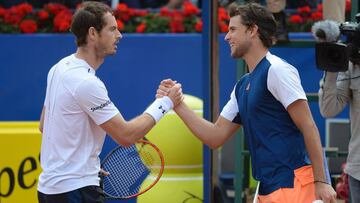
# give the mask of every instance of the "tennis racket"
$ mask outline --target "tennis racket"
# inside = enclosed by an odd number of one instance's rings
[[[102,185],[106,198],[115,199],[129,199],[141,195],[150,189],[159,181],[164,169],[164,159],[162,154],[158,147],[149,141],[145,140],[140,140],[129,147],[118,146],[109,153],[101,163],[101,168],[109,173],[109,175],[101,177]]]

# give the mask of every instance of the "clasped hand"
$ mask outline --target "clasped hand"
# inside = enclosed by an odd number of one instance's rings
[[[168,96],[172,101],[175,107],[184,99],[182,91],[182,87],[180,83],[177,83],[177,81],[174,81],[170,79],[166,79],[161,81],[156,93],[156,98],[160,98],[164,96]]]

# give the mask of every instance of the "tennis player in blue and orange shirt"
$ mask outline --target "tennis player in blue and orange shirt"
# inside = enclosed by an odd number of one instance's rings
[[[242,126],[249,146],[252,164],[252,173],[255,179],[260,181],[259,194],[257,201],[263,203],[310,203],[317,199],[327,203],[335,202],[336,193],[326,179],[323,161],[323,154],[318,130],[312,117],[297,69],[280,58],[270,53],[269,48],[275,43],[276,23],[271,13],[259,4],[250,3],[242,6],[230,6],[230,17],[229,30],[225,39],[230,45],[232,57],[244,59],[249,69],[249,73],[243,76],[236,84],[228,102],[223,109],[220,116],[214,124],[198,116],[182,102],[174,108],[176,112],[196,136],[211,148],[217,148],[227,140]],[[162,81],[157,92],[157,97],[165,96],[175,82],[168,79]]]

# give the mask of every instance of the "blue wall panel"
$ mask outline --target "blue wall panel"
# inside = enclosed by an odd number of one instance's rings
[[[113,101],[124,115],[128,119],[142,112],[145,108],[154,98],[156,89],[160,81],[165,78],[173,78],[183,83],[185,92],[196,96],[201,97],[201,62],[200,35],[184,35],[180,36],[170,35],[125,35],[120,43],[118,53],[114,56],[107,58],[97,73],[106,85]],[[41,109],[45,91],[46,75],[51,66],[63,57],[75,52],[74,38],[70,35],[0,35],[0,59],[1,63],[0,74],[0,105],[6,107],[0,114],[0,120],[38,120]]]
[[[129,119],[143,112],[147,105],[153,101],[156,89],[160,81],[165,78],[175,79],[182,83],[184,92],[202,98],[201,43],[201,34],[148,34],[144,35],[132,34],[125,34],[120,42],[117,54],[107,58],[97,73],[107,86],[110,96],[125,118]],[[56,61],[74,52],[76,48],[73,36],[69,34],[62,35],[58,34],[38,34],[34,35],[0,35],[0,105],[2,109],[0,115],[0,121],[13,120],[38,120],[44,99],[47,72]],[[315,68],[314,48],[271,48],[272,52],[282,57],[298,69],[306,92],[318,92],[318,82],[323,72]],[[219,37],[220,79],[220,109],[226,104],[236,79],[236,61],[231,58],[229,49],[223,34]],[[312,103],[311,108],[324,142],[324,120],[320,115],[317,103]],[[347,117],[346,111],[338,117]]]
[[[63,56],[71,52],[74,48],[73,38],[69,36],[57,35],[52,35],[50,38],[49,35],[0,35],[0,105],[4,107],[0,114],[0,120],[38,120],[43,102],[45,91],[46,76],[48,71],[55,61],[59,60]]]

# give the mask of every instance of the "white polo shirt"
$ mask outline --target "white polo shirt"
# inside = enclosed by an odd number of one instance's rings
[[[46,95],[44,104],[45,108],[44,126],[43,133],[41,151],[41,164],[43,171],[40,175],[39,179],[38,190],[43,193],[48,194],[58,194],[74,190],[85,186],[94,185],[99,185],[98,173],[100,169],[100,162],[99,155],[102,149],[106,133],[99,125],[107,121],[120,112],[109,99],[106,87],[100,79],[96,77],[94,69],[85,62],[86,61],[76,58],[74,54],[63,59],[51,68],[48,75]]]

